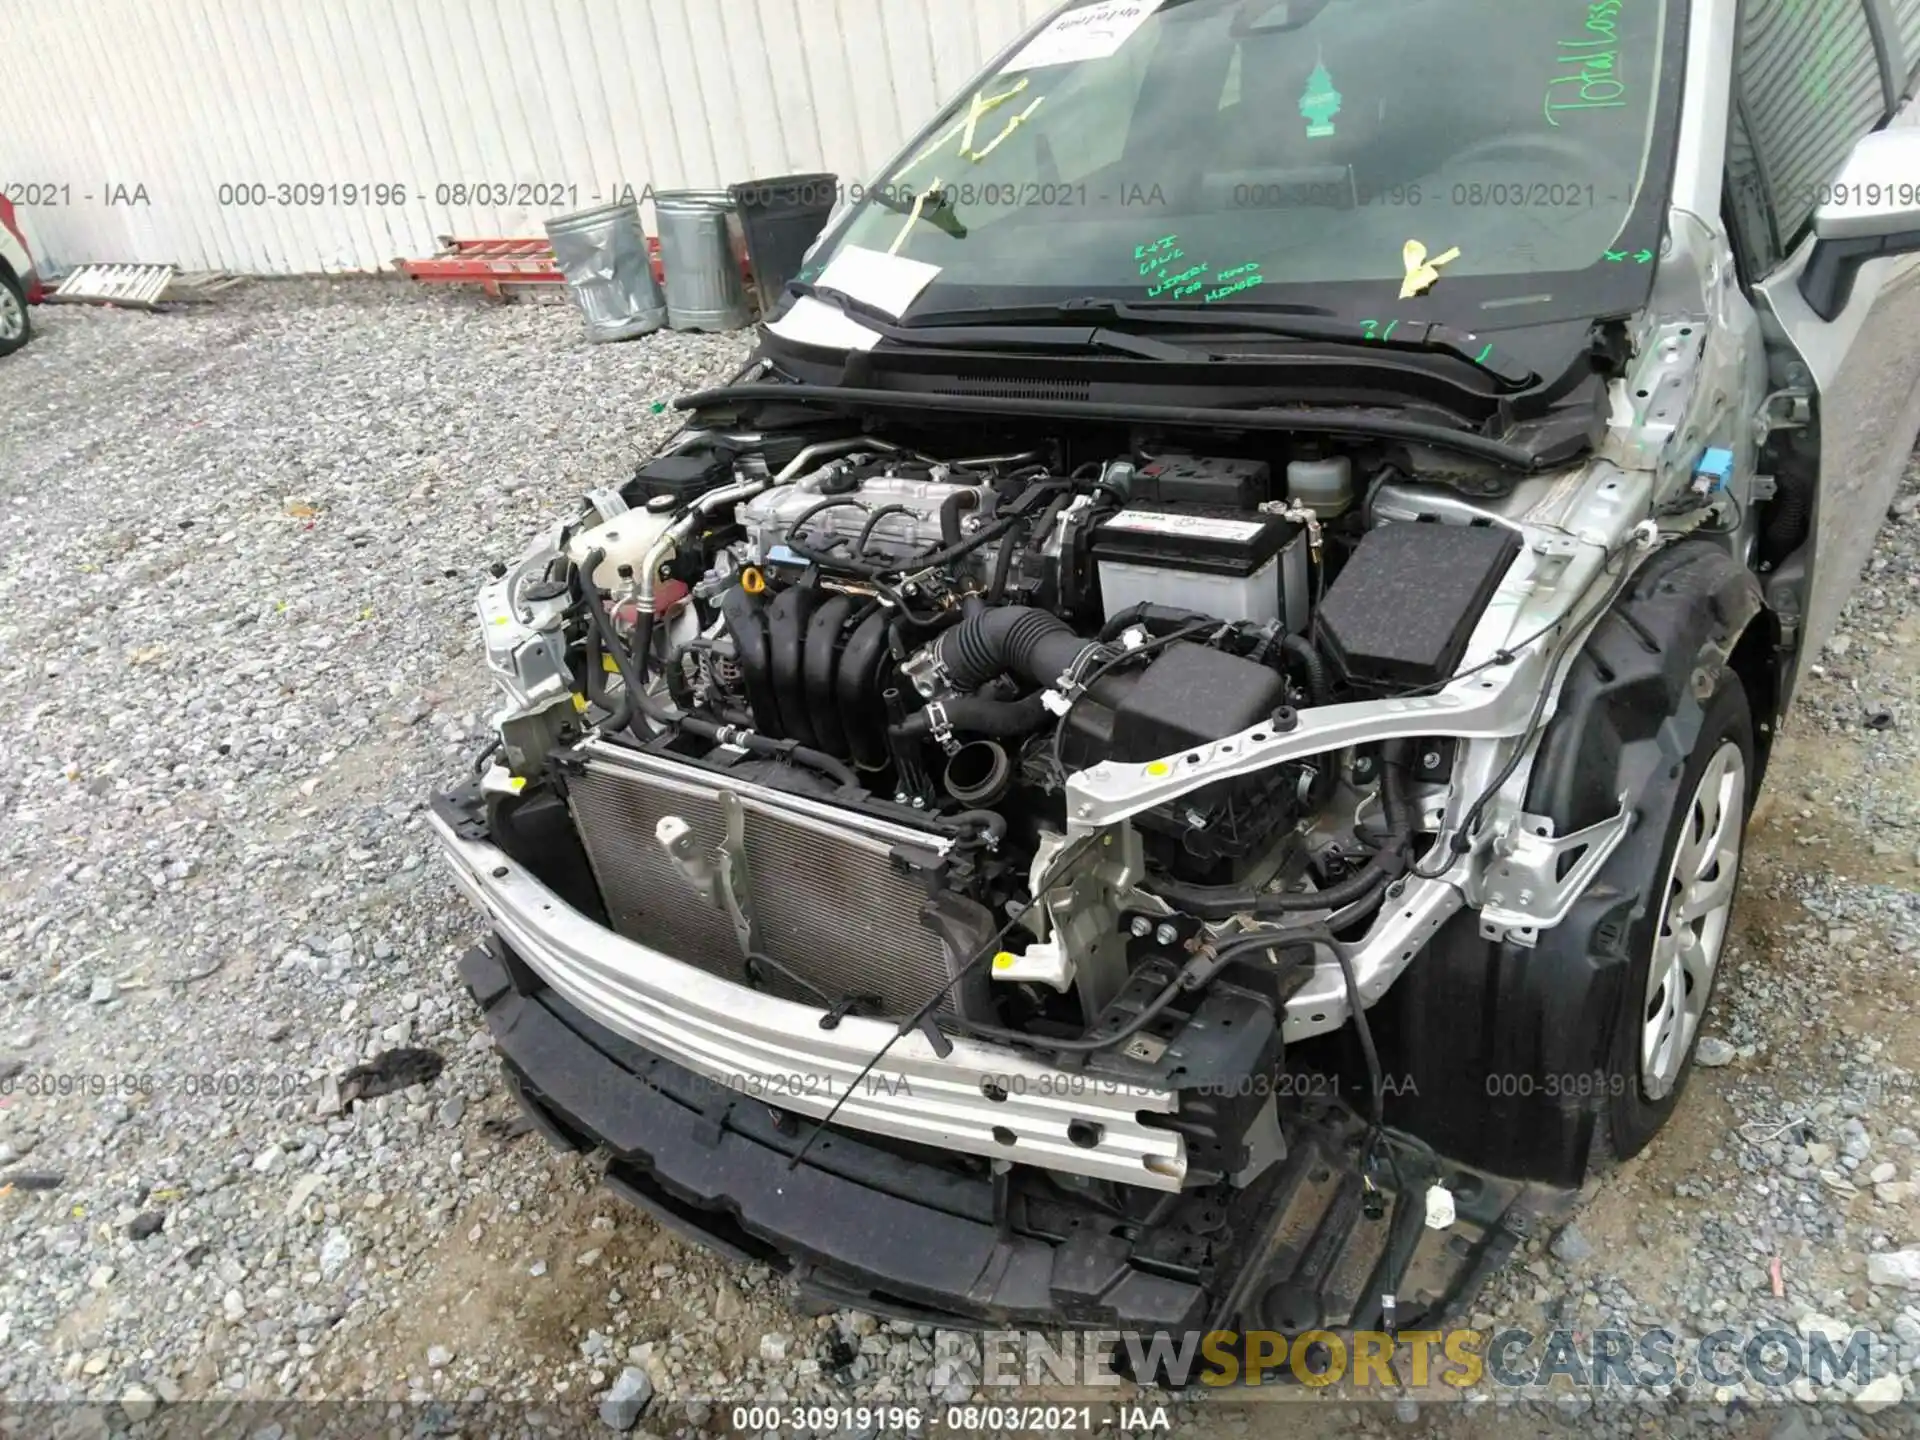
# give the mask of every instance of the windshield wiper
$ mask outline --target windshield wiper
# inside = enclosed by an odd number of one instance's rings
[[[1210,353],[1096,326],[1063,328],[1057,325],[980,324],[950,327],[895,324],[882,310],[835,289],[798,281],[788,284],[787,292],[816,300],[838,310],[867,329],[903,348],[946,351],[1019,349],[1046,352],[1097,350],[1155,360],[1208,363],[1216,359]]]
[[[955,239],[963,240],[969,235],[968,228],[959,220],[953,205],[952,193],[947,187],[932,188],[913,196],[896,196],[883,186],[866,192],[875,204],[894,213],[909,216],[915,215],[915,205],[919,206],[918,217]]]
[[[1044,306],[941,312],[913,317],[912,324],[936,326],[1018,320],[1033,323],[1051,316],[1057,322],[1099,317],[1124,325],[1231,330],[1346,345],[1447,354],[1491,375],[1516,390],[1537,384],[1540,379],[1528,366],[1482,338],[1440,323],[1395,321],[1382,327],[1375,321],[1357,322],[1333,317],[1331,312],[1310,307],[1220,309],[1183,304],[1134,303],[1105,297],[1082,297]]]
[[[1441,323],[1392,321],[1383,328],[1378,323],[1293,314],[1276,314],[1264,309],[1185,309],[1150,307],[1099,297],[1063,301],[1059,308],[1061,315],[1107,315],[1128,323],[1247,330],[1294,338],[1448,354],[1483,370],[1517,389],[1537,384],[1540,379],[1529,367],[1478,336]]]

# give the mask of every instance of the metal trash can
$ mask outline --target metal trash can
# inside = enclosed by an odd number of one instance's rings
[[[750,309],[728,225],[733,203],[726,191],[656,191],[655,200],[669,324],[676,330],[730,331],[744,327],[750,321]]]
[[[806,252],[821,233],[837,202],[838,175],[823,172],[781,176],[733,185],[729,192],[740,220],[762,314],[771,313],[787,284],[801,269]]]
[[[584,320],[586,336],[590,342],[620,341],[651,333],[667,322],[667,308],[655,277],[636,202],[610,204],[549,219],[545,225],[557,265]]]

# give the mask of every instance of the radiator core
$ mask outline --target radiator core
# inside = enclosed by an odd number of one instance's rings
[[[921,918],[928,894],[913,872],[891,858],[899,839],[793,809],[755,793],[757,786],[740,789],[750,904],[760,952],[834,999],[852,995],[877,996],[890,1016],[911,1014],[950,978],[946,947]],[[572,813],[616,932],[736,983],[747,983],[747,963],[728,910],[711,900],[682,872],[655,836],[664,817],[677,815],[691,827],[702,854],[712,854],[725,835],[718,783],[695,771],[664,774],[664,762],[649,760],[644,771],[624,762],[590,761],[568,786]],[[786,998],[820,1005],[821,999],[769,967],[761,988]],[[936,850],[939,837],[927,836],[921,843]]]

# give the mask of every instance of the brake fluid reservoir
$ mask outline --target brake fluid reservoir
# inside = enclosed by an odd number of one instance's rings
[[[1342,454],[1326,458],[1290,461],[1286,471],[1288,498],[1311,509],[1322,518],[1331,518],[1344,512],[1353,501],[1353,481],[1351,459]]]
[[[672,524],[673,507],[670,499],[659,511],[650,506],[620,513],[574,536],[568,544],[567,553],[576,565],[584,564],[585,558],[594,549],[604,550],[605,558],[597,567],[592,578],[598,588],[609,592],[621,589],[620,567],[631,566],[634,577],[638,580],[645,555]]]

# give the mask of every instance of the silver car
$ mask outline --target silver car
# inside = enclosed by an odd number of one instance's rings
[[[1920,1],[1109,0],[1065,6],[997,57],[868,184],[850,187],[735,381],[679,400],[688,423],[672,442],[501,571],[479,599],[500,739],[434,812],[447,860],[492,927],[463,969],[527,1109],[559,1144],[605,1151],[609,1184],[725,1252],[792,1266],[812,1299],[943,1324],[1044,1323],[1155,1331],[1395,1327],[1440,1318],[1591,1173],[1648,1145],[1681,1098],[1727,936],[1747,819],[1796,684],[1854,581],[1920,422],[1920,141],[1907,100],[1920,58]]]

